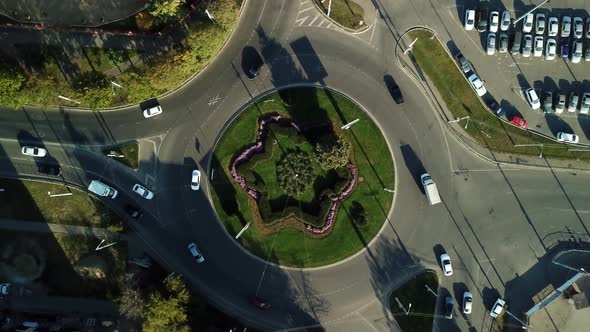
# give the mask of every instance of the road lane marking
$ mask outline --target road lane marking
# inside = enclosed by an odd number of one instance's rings
[[[306,21],[309,16],[305,16],[305,17],[298,19],[296,19],[296,22],[298,26],[300,26]]]
[[[321,15],[317,15],[308,25],[309,26],[311,26],[320,16]]]

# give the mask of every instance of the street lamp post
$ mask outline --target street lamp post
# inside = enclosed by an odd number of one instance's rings
[[[519,147],[536,146],[540,146],[540,153],[539,158],[543,158],[543,148],[544,144],[540,143],[542,144],[516,144],[512,145],[515,147]]]
[[[354,120],[342,126],[341,129],[346,130],[348,129],[353,125],[359,122],[361,120],[357,118],[357,119]]]
[[[551,1],[549,0],[544,0],[543,2],[532,9],[518,18],[513,22],[513,26],[516,27],[516,24],[521,20],[527,15],[531,13],[540,7],[549,2]]]
[[[465,129],[467,129],[470,119],[470,116],[464,116],[466,117],[458,118],[457,118],[453,120],[449,120],[448,123],[456,123],[461,121],[467,119],[467,122],[464,128]]]
[[[57,97],[63,100],[64,100],[75,103],[79,105],[82,103],[75,100],[73,100],[67,97],[60,95],[57,96]]]
[[[108,157],[123,158],[124,156],[123,154],[119,154],[115,151],[113,151],[111,150],[107,155]]]
[[[114,87],[123,88],[123,86],[119,84],[112,81],[110,81],[111,85],[112,93],[113,97],[115,95],[115,91]]]
[[[68,192],[70,193],[54,194],[50,194],[52,193],[48,191],[48,196],[51,197],[57,197],[70,196],[74,193]]]
[[[418,38],[416,38],[413,42],[409,43],[411,44],[407,46],[409,47],[403,52],[404,55],[408,53],[408,52],[412,50],[414,44],[417,42]]]

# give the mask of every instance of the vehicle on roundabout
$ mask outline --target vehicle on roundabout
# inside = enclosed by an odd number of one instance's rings
[[[200,188],[200,180],[201,174],[200,170],[194,170],[192,171],[191,184],[191,189],[194,190],[199,190]]]
[[[31,146],[23,146],[21,150],[22,154],[28,156],[38,157],[42,157],[46,156],[47,152],[47,150],[43,148]]]
[[[143,215],[143,213],[136,207],[132,205],[128,204],[125,207],[125,212],[132,218],[136,220],[140,219]]]
[[[154,197],[154,193],[143,186],[139,184],[135,184],[132,189],[133,189],[133,191],[144,198],[148,200],[150,200]]]
[[[205,260],[203,256],[199,250],[197,246],[194,242],[190,242],[188,246],[189,253],[194,257],[197,263],[203,263]]]
[[[445,276],[451,276],[453,273],[453,271],[450,257],[447,253],[443,253],[442,255],[441,253],[440,259],[441,265]]]
[[[59,165],[49,164],[42,164],[38,166],[38,172],[50,175],[57,176],[61,175],[62,171],[61,167]]]
[[[267,311],[270,310],[271,306],[270,303],[263,299],[257,296],[254,296],[250,297],[250,303],[251,303],[256,307],[261,310]]]
[[[143,114],[145,118],[149,118],[162,114],[162,110],[161,106],[158,105],[150,108],[148,108],[143,110]]]

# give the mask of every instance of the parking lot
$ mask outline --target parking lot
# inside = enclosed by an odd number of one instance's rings
[[[572,63],[571,58],[559,58],[562,26],[562,16],[581,17],[584,22],[584,30],[581,40],[584,44],[584,52],[590,44],[590,38],[586,38],[586,21],[590,14],[590,2],[582,0],[569,0],[557,1],[553,0],[537,10],[532,14],[544,13],[546,18],[555,17],[559,18],[559,33],[555,38],[558,46],[557,55],[554,60],[545,60],[545,47],[541,57],[524,57],[521,53],[515,54],[498,52],[498,42],[497,40],[495,55],[486,55],[488,30],[481,33],[477,31],[477,21],[475,29],[467,32],[464,27],[464,18],[466,9],[477,9],[477,3],[470,5],[457,5],[455,10],[449,9],[449,14],[456,23],[457,28],[449,32],[453,38],[448,46],[451,52],[461,51],[470,62],[479,76],[483,80],[488,93],[483,100],[494,98],[499,102],[508,121],[516,115],[528,120],[528,128],[553,137],[559,132],[574,133],[578,135],[582,144],[590,144],[590,115],[579,113],[583,94],[590,91],[590,61],[585,61],[583,57],[579,63]],[[554,103],[559,94],[565,94],[569,103],[571,93],[579,95],[578,105],[575,112],[555,113],[555,107],[551,113],[544,113],[543,105],[547,92],[552,92]],[[513,21],[535,7],[518,1],[490,1],[489,11],[499,11],[500,19],[504,10],[510,11]],[[541,100],[541,108],[533,110],[525,98],[524,91],[532,86]],[[524,21],[520,21],[515,28],[511,23],[508,33],[522,31]],[[569,39],[570,53],[573,45],[573,26]],[[543,37],[546,43],[549,34],[546,27]],[[535,26],[530,34],[535,37]],[[508,50],[513,46],[510,42]],[[498,30],[497,35],[504,31]]]

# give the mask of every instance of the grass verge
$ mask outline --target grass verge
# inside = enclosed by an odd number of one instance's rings
[[[566,146],[514,127],[503,122],[487,110],[481,103],[478,97],[467,82],[437,38],[431,39],[432,33],[425,31],[414,31],[409,34],[411,39],[418,38],[413,48],[413,54],[417,63],[434,84],[449,110],[455,118],[470,116],[470,124],[465,131],[480,145],[498,152],[528,155],[539,155],[540,151],[539,146],[521,147],[514,147],[515,144],[543,144],[543,153],[545,157],[566,158],[585,160],[590,160],[590,154],[582,152],[568,152]]]
[[[0,188],[4,188],[4,192],[0,192],[0,197],[3,202],[0,206],[0,218],[69,225],[107,228],[113,231],[121,231],[124,225],[123,220],[105,205],[85,192],[80,191],[74,188],[66,187],[57,184],[9,179],[0,179]],[[57,194],[70,193],[73,195],[60,197],[50,197],[48,193]]]
[[[320,0],[315,0],[316,4],[327,14],[329,5],[331,1],[330,18],[342,25],[342,26],[353,29],[357,29],[364,26],[360,24],[364,16],[364,11],[362,7],[352,0],[328,0],[324,1]]]
[[[417,275],[397,289],[392,292],[389,298],[390,309],[402,331],[407,332],[428,332],[432,331],[433,321],[436,305],[436,297],[427,290],[425,286],[426,285],[436,292],[439,286],[437,274],[431,271],[427,271]],[[409,303],[413,304],[409,315],[405,315],[404,311],[399,307],[396,298],[400,301],[407,311]]]
[[[229,165],[233,155],[255,139],[258,116],[264,113],[275,112],[288,115],[302,122],[319,117],[331,120],[338,127],[358,118],[360,121],[342,134],[353,144],[353,156],[359,169],[359,183],[349,198],[344,201],[338,212],[335,225],[330,235],[321,239],[312,239],[301,232],[290,228],[282,230],[269,236],[263,236],[256,231],[255,227],[251,227],[238,239],[243,247],[259,257],[287,266],[306,267],[321,266],[339,261],[357,252],[370,242],[380,229],[392,205],[392,194],[384,191],[383,188],[394,188],[394,170],[393,161],[388,146],[379,129],[366,113],[344,96],[327,90],[312,88],[296,88],[287,90],[294,101],[291,107],[285,106],[278,92],[262,98],[243,111],[229,126],[224,133],[214,151],[212,167],[215,172],[211,184],[213,201],[220,220],[224,223],[229,233],[234,236],[251,220],[247,197],[233,181],[229,173]],[[359,202],[367,212],[367,225],[360,227],[353,222],[349,212],[353,202]]]
[[[115,155],[110,157],[114,159],[114,160],[121,163],[126,166],[136,170],[138,169],[139,159],[139,144],[136,142],[129,143],[113,147],[103,150],[104,156]]]
[[[115,299],[118,295],[121,288],[122,277],[126,267],[126,242],[120,241],[115,245],[98,251],[94,251],[100,240],[79,235],[72,235],[57,233],[18,232],[3,230],[0,234],[0,249],[3,253],[0,273],[3,281],[20,282],[37,286],[47,289],[49,295],[80,297],[92,297],[104,299]]]

